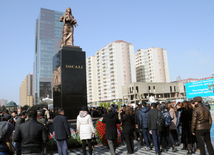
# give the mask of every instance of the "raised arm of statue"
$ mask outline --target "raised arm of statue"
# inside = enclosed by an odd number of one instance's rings
[[[59,21],[62,22],[64,18],[64,15],[60,17]]]

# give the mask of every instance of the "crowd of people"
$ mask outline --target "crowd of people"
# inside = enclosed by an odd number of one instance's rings
[[[0,119],[0,154],[7,155],[12,155],[14,154],[19,155],[23,154],[40,155],[44,153],[45,151],[45,144],[48,140],[48,126],[47,121],[50,116],[48,111],[46,108],[38,110],[28,110],[28,112],[24,110],[22,111],[21,107],[18,107],[17,111],[14,111],[10,112],[6,109],[5,111],[1,112]]]
[[[176,147],[182,144],[183,146],[182,150],[186,150],[187,154],[193,154],[199,150],[201,155],[206,155],[205,148],[205,143],[209,154],[210,155],[214,155],[213,147],[211,143],[210,132],[212,125],[212,120],[209,108],[210,108],[207,104],[203,104],[203,101],[201,97],[195,97],[192,101],[176,102],[166,102],[148,104],[143,101],[134,107],[130,104],[122,106],[119,110],[118,106],[112,105],[106,109],[102,107],[94,108],[82,107],[77,118],[76,130],[79,134],[82,144],[83,155],[86,155],[86,144],[88,141],[89,154],[92,155],[92,138],[98,136],[95,129],[92,121],[92,117],[103,117],[102,122],[106,124],[105,138],[108,142],[109,149],[112,155],[115,155],[117,132],[117,124],[122,124],[122,144],[126,144],[127,148],[127,154],[131,154],[134,153],[134,140],[137,140],[143,147],[141,147],[147,151],[154,149],[156,155],[163,154],[171,150],[173,152],[179,151]],[[18,110],[10,113],[6,109],[2,115],[1,113],[0,132],[0,154],[11,155],[15,153],[19,155],[23,154],[40,155],[46,154],[45,145],[48,140],[48,129],[47,120],[52,117],[55,134],[55,139],[57,143],[58,153],[61,155],[68,155],[67,139],[71,137],[71,133],[67,119],[64,115],[64,109],[58,109],[58,114],[53,119],[52,113],[46,109],[23,111],[19,107]]]
[[[202,97],[195,97],[193,100],[189,101],[180,102],[176,103],[175,101],[171,102],[153,103],[150,105],[143,101],[139,106],[138,103],[134,109],[130,103],[128,106],[124,105],[121,109],[119,109],[113,105],[107,109],[106,113],[101,113],[106,110],[101,110],[99,114],[103,116],[102,122],[106,124],[105,138],[107,139],[110,151],[112,155],[115,155],[116,146],[117,130],[116,124],[122,124],[122,138],[127,147],[127,154],[131,154],[134,153],[134,140],[138,140],[141,145],[146,146],[142,148],[148,151],[154,149],[157,155],[165,153],[163,152],[168,152],[170,148],[172,152],[178,151],[177,146],[183,145],[182,150],[186,150],[188,154],[193,154],[199,150],[201,155],[206,155],[205,148],[205,144],[206,144],[209,155],[214,155],[213,147],[211,143],[210,132],[212,125],[212,120],[210,112],[210,108],[209,104],[203,102]],[[77,130],[80,134],[81,140],[88,140],[89,144],[89,153],[92,154],[91,141],[92,135],[86,138],[82,135],[95,133],[93,125],[91,122],[90,109],[83,108],[80,113],[77,119]],[[83,154],[86,154],[85,148],[85,144],[83,144]],[[94,109],[91,110],[99,112],[100,108]],[[84,130],[86,124],[88,125],[87,130]]]

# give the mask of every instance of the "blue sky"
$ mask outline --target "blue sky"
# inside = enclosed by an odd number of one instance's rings
[[[77,21],[79,26],[75,28],[74,37],[74,45],[79,46],[85,51],[87,57],[95,54],[96,51],[115,40],[123,40],[132,43],[135,51],[141,48],[146,49],[152,47],[159,47],[167,49],[168,54],[169,72],[171,81],[175,80],[179,75],[183,78],[197,78],[210,77],[214,70],[214,16],[214,0],[208,0],[204,1],[200,0],[124,0],[47,0],[4,0],[0,0],[0,17],[1,21],[0,28],[0,64],[1,68],[0,89],[0,99],[7,99],[8,102],[12,100],[19,104],[19,88],[22,82],[28,73],[33,73],[33,66],[35,46],[35,23],[41,8],[45,8],[65,12],[66,7],[71,7],[73,15]]]

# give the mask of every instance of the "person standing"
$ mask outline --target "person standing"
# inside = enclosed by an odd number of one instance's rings
[[[106,125],[105,138],[107,139],[111,154],[111,155],[115,155],[116,146],[117,130],[117,124],[121,123],[120,122],[118,118],[118,115],[113,113],[113,109],[110,107],[109,106],[107,112],[108,112],[103,118],[102,122],[105,123],[106,123]]]
[[[58,114],[53,120],[53,125],[55,133],[55,138],[57,141],[58,154],[61,155],[66,155],[68,154],[67,149],[68,151],[67,143],[67,139],[71,137],[71,133],[69,128],[66,116],[64,116],[64,110],[62,109],[58,109]]]
[[[130,154],[134,153],[134,142],[133,144],[134,136],[133,134],[135,130],[135,120],[132,109],[128,106],[127,108],[126,106],[125,116],[122,115],[121,119],[123,126],[122,125],[123,129],[123,132],[125,140],[125,141],[127,145],[128,154]]]
[[[177,110],[172,103],[168,103],[167,106],[167,108],[171,118],[171,123],[170,128],[169,128],[174,141],[176,146],[177,146],[179,145],[178,136],[176,125],[177,123]]]
[[[171,121],[171,117],[164,103],[161,103],[159,106],[159,108],[165,118],[165,122],[163,130],[161,133],[162,145],[162,152],[166,152],[167,150],[167,146],[166,142],[168,142],[168,144],[171,148],[172,146],[172,152],[174,152],[178,150],[175,147],[173,139],[170,138],[171,135],[169,134],[171,134],[169,130],[170,126],[172,122]]]
[[[141,124],[137,127],[140,128],[142,130],[144,139],[146,144],[146,146],[145,150],[150,150],[150,141],[151,141],[149,132],[148,127],[148,114],[150,110],[149,107],[148,108],[146,102],[142,102],[142,107],[139,111],[139,124]]]
[[[182,113],[184,109],[183,104],[183,102],[179,102],[177,105],[177,117],[176,115],[177,119],[176,126],[178,132],[179,146],[181,142],[182,129],[182,125],[180,121],[180,118]],[[183,144],[183,148],[181,149],[185,150],[187,148],[186,144]]]
[[[37,111],[35,110],[30,110],[28,113],[28,121],[24,123],[20,124],[17,130],[15,130],[14,138],[14,142],[18,142],[21,143],[22,153],[28,155],[28,154],[33,155],[43,155],[43,146],[48,140],[48,138],[44,125],[43,125],[36,120],[37,115]]]
[[[193,101],[195,104],[195,109],[193,110],[192,119],[192,123],[191,130],[193,135],[196,135],[197,140],[201,155],[206,155],[205,148],[205,144],[203,143],[206,143],[207,148],[209,155],[213,155],[214,153],[214,151],[211,142],[210,134],[210,130],[212,126],[212,120],[211,115],[209,109],[203,106],[202,99],[201,97],[195,97],[193,100]]]
[[[160,149],[160,143],[159,138],[160,140],[160,135],[158,131],[157,130],[157,126],[156,122],[157,124],[158,115],[160,116],[164,115],[157,109],[157,107],[156,103],[152,103],[151,105],[151,109],[148,114],[148,128],[151,135],[152,133],[153,141],[155,148],[156,155],[160,155],[161,154]]]
[[[95,134],[95,130],[93,125],[91,116],[89,115],[87,111],[88,111],[88,110],[87,106],[83,106],[80,111],[78,116],[77,117],[77,132],[79,133],[80,137],[80,138],[82,141],[82,145],[83,155],[86,155],[86,140],[88,141],[89,153],[91,155],[92,155],[92,145],[91,141],[92,137],[92,134]]]
[[[13,123],[14,128],[15,128],[17,116],[17,112],[15,111],[13,111],[11,115],[12,116],[9,121],[12,125]]]
[[[191,154],[195,152],[194,145],[194,144],[196,141],[196,137],[192,134],[191,129],[192,120],[193,112],[193,108],[192,104],[188,101],[186,101],[182,104],[184,104],[184,108],[185,108],[181,114],[180,120],[182,124],[182,134],[181,141],[182,143],[187,145],[188,152],[187,153],[187,154]]]
[[[20,124],[25,122],[25,112],[21,112],[16,121],[15,130],[17,130],[18,129]],[[21,143],[20,142],[16,142],[15,145],[16,151],[16,155],[21,155]]]

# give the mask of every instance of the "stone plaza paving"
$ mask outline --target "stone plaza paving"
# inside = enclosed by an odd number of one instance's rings
[[[155,153],[154,146],[153,149],[148,151],[144,150],[144,146],[140,146],[138,142],[136,141],[134,141],[134,145],[135,147],[133,155],[140,155],[138,154],[147,155],[154,155]],[[103,147],[103,146],[97,145],[99,146],[95,146],[95,149],[92,154],[95,155],[111,155],[110,152],[110,150]],[[185,155],[187,154],[187,150],[181,150],[182,146],[181,144],[178,148],[177,146],[178,151],[173,153],[171,148],[167,151],[169,152],[163,152],[162,155]],[[126,155],[127,153],[127,149],[125,145],[120,145],[116,150],[116,154],[119,155]],[[82,149],[80,148],[78,149],[69,150],[69,155],[82,155]],[[214,147],[214,124],[212,126],[211,133],[212,143]],[[214,122],[214,110],[211,111],[212,116],[213,124]],[[58,155],[58,153],[54,153],[52,154],[48,154],[51,155]],[[193,155],[198,155],[201,153],[197,152]],[[88,151],[87,153],[89,154]],[[208,155],[208,153],[206,154]]]
[[[139,146],[137,142],[135,141],[134,145],[135,145],[134,153],[131,155],[138,155],[140,154],[145,155],[143,154],[148,155],[154,155],[155,153],[154,147],[153,149],[148,151],[144,150],[144,146],[137,147]],[[92,154],[95,155],[111,155],[109,149],[107,149],[101,146],[95,146],[95,149]],[[182,146],[182,145],[177,148],[179,150],[176,152],[172,152],[171,147],[166,153],[164,152],[163,151],[162,155],[185,155],[187,154],[187,150],[181,150]],[[127,150],[125,145],[123,146],[121,146],[116,149],[116,154],[119,155],[125,155],[127,154]],[[79,149],[71,150],[69,151],[69,155],[82,155],[82,151],[81,148]],[[198,155],[201,153],[197,152],[193,155]],[[54,155],[58,155],[58,153],[53,153],[55,154],[51,154]]]

